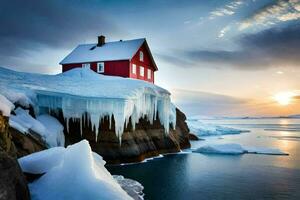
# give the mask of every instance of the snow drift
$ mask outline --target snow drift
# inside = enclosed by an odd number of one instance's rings
[[[66,121],[68,130],[69,119],[79,119],[82,126],[84,120],[90,120],[95,131],[97,140],[100,120],[107,116],[111,122],[113,116],[115,123],[115,132],[120,141],[125,127],[130,121],[134,130],[140,118],[147,117],[151,124],[158,117],[165,130],[165,134],[169,133],[170,124],[175,129],[176,117],[176,112],[175,107],[170,100],[170,93],[166,90],[155,85],[144,81],[132,79],[117,77],[106,76],[98,74],[89,69],[77,68],[61,74],[55,75],[47,75],[17,72],[2,68],[0,68],[0,87],[2,95],[12,102],[17,102],[24,106],[32,105],[37,115],[61,110]],[[88,119],[85,119],[86,112]]]
[[[57,119],[49,115],[45,114],[37,117],[37,119],[34,118],[30,115],[28,110],[25,110],[19,107],[18,108],[14,110],[14,114],[11,115],[9,119],[9,125],[24,134],[29,134],[32,130],[35,133],[39,134],[42,140],[45,141],[46,145],[49,147],[64,146],[65,142],[65,138],[63,132],[64,128]]]
[[[60,147],[56,147],[23,157],[18,160],[23,172],[34,173],[45,173],[43,176],[29,185],[32,199],[39,200],[41,199],[46,200],[81,199],[85,199],[89,200],[100,199],[104,200],[119,199],[132,199],[121,187],[104,166],[105,162],[98,154],[92,152],[88,142],[89,141],[83,140],[82,141],[66,148]]]

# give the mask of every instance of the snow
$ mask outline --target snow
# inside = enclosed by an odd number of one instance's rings
[[[60,122],[55,118],[49,115],[45,114],[38,116],[37,119],[45,128],[46,126],[46,130],[43,135],[47,144],[51,147],[60,146],[64,146],[65,142],[64,131],[63,133],[64,128]]]
[[[287,153],[283,152],[279,149],[263,147],[244,147],[239,144],[233,143],[229,143],[225,144],[208,144],[201,147],[194,151],[195,152],[206,154],[227,154],[236,155],[248,153],[251,154],[257,154],[276,155],[288,155]]]
[[[5,96],[8,100],[14,104],[18,104],[26,108],[29,108],[29,106],[34,104],[34,102],[32,102],[32,99],[35,99],[35,95],[33,92],[29,91],[19,90],[13,87],[10,87],[8,90],[6,87],[2,87],[5,85],[1,85],[0,88],[0,90],[3,96]]]
[[[29,185],[30,192],[33,200],[46,200],[83,199],[90,200],[99,199],[104,200],[125,199],[132,199],[121,187],[118,183],[106,169],[104,166],[105,162],[101,156],[92,152],[88,142],[89,141],[83,140],[82,141],[73,145],[66,147],[68,148],[57,147],[23,157],[19,159],[20,166],[24,172],[32,173],[39,172],[44,172],[45,174],[37,180],[30,184]]]
[[[11,112],[14,108],[14,106],[6,97],[1,94],[0,95],[0,113],[4,116],[5,116],[9,117]]]
[[[66,150],[64,147],[54,147],[49,149],[31,154],[27,156],[19,158],[18,161],[21,167],[23,172],[26,172],[34,174],[42,174],[48,172],[48,171],[61,163],[63,159],[63,156]]]
[[[187,120],[187,123],[189,128],[191,132],[199,136],[215,136],[233,134],[238,134],[246,132],[250,132],[247,130],[243,130],[225,126],[215,125],[216,124],[203,123],[198,120]]]
[[[137,181],[130,179],[122,177],[124,176],[118,175],[113,175],[113,177],[128,194],[135,200],[143,200],[144,195],[143,191],[144,187]]]
[[[80,63],[87,62],[104,61],[123,60],[127,60],[131,59],[145,41],[145,40],[146,39],[142,38],[140,39],[129,40],[123,41],[108,42],[103,45],[104,46],[99,47],[95,46],[98,44],[85,44],[79,45],[65,58],[59,64]],[[92,50],[90,49],[94,47],[96,47]]]
[[[9,124],[10,126],[18,130],[22,133],[26,134],[30,133],[30,129],[31,130],[40,135],[42,139],[47,145],[49,147],[64,146],[64,139],[65,141],[63,130],[64,129],[62,125],[54,118],[49,115],[42,115],[37,117],[37,119],[34,118],[30,115],[28,110],[25,110],[19,107],[15,110],[14,109],[15,115],[10,115]]]
[[[170,124],[174,128],[176,124],[176,111],[170,100],[170,93],[166,90],[155,85],[144,81],[133,79],[100,75],[89,69],[78,68],[58,75],[47,75],[17,72],[2,68],[0,68],[0,85],[7,93],[17,91],[25,95],[30,101],[37,115],[47,113],[51,110],[56,111],[61,110],[66,121],[68,130],[68,123],[70,119],[79,119],[81,126],[86,113],[91,121],[96,133],[96,141],[98,135],[99,121],[107,115],[111,121],[113,115],[115,122],[115,132],[120,141],[124,130],[124,125],[129,124],[129,118],[131,118],[131,124],[134,130],[140,118],[146,116],[151,123],[156,119],[158,114],[161,123],[165,129],[165,134],[169,133]]]
[[[14,109],[15,115],[12,114],[10,117],[9,122],[10,126],[18,130],[23,133],[29,133],[29,130],[31,130],[37,133],[41,134],[45,132],[45,127],[38,121],[30,115],[28,110],[25,110],[19,107],[15,110]]]

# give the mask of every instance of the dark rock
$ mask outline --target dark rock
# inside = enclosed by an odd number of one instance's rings
[[[201,139],[197,138],[199,137],[195,135],[196,134],[190,133],[189,134],[189,139],[193,141],[197,141]]]
[[[20,168],[18,163],[15,158],[10,157],[7,153],[0,152],[0,200],[29,200],[30,198],[30,194],[28,189],[26,180]]]
[[[115,134],[114,128],[110,129],[109,126],[109,121],[107,117],[101,121],[99,133],[97,142],[95,139],[95,132],[92,130],[90,121],[83,123],[83,136],[80,135],[80,125],[79,120],[70,120],[69,125],[69,133],[65,133],[66,145],[73,144],[83,139],[87,139],[89,142],[93,151],[101,155],[107,163],[114,164],[121,163],[138,162],[143,160],[146,158],[156,156],[160,154],[178,152],[182,149],[190,147],[189,136],[189,130],[185,122],[186,118],[184,114],[176,108],[177,118],[176,130],[170,129],[170,134],[165,134],[163,126],[160,124],[159,120],[155,120],[153,124],[151,124],[145,119],[140,119],[139,123],[136,125],[136,129],[133,131],[130,124],[126,127],[122,137],[121,145]],[[61,112],[60,115],[56,117],[65,125]],[[114,120],[112,120],[112,127],[114,127]]]
[[[9,122],[8,124],[9,118],[0,114],[0,150],[9,154],[10,156],[15,157],[16,157],[17,153],[16,154],[16,149],[14,144],[12,141],[12,137],[8,130],[9,128]]]
[[[47,149],[46,146],[39,137],[35,136],[37,135],[33,133],[26,134],[26,135],[11,127],[9,127],[9,133],[11,134],[12,140],[14,144],[16,149],[16,153],[18,158],[21,157],[28,155],[35,152],[41,151]]]
[[[3,117],[0,113],[0,151],[8,153],[11,156],[17,158],[36,152],[46,149],[46,146],[38,136],[38,135],[32,132],[28,134],[25,135],[11,127],[9,127],[9,118],[4,116]]]

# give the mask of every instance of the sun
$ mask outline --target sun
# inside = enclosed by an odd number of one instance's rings
[[[291,92],[281,92],[279,93],[278,93],[273,97],[276,102],[283,106],[286,106],[290,104],[292,100],[295,95],[295,93]]]

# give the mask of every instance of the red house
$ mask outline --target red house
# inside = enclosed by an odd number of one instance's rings
[[[114,76],[118,76],[143,80],[154,83],[154,72],[158,70],[148,45],[145,38],[139,39],[129,40],[123,41],[123,40],[111,42],[105,42],[105,36],[98,36],[98,44],[83,44],[79,45],[67,56],[59,63],[62,65],[62,71],[64,72],[74,68],[83,67],[91,68],[94,71],[101,74]]]

